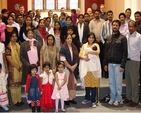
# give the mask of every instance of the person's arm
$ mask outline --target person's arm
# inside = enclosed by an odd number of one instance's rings
[[[40,51],[40,73],[44,72],[43,71],[42,67],[43,61],[43,46]]]
[[[27,66],[29,66],[30,65],[26,59],[24,58],[24,54],[27,54],[23,52],[25,51],[24,48],[25,50],[24,45],[27,43],[22,43],[20,49],[20,59],[23,64]]]
[[[98,44],[94,44],[92,47],[96,46],[97,50],[91,50],[87,51],[86,55],[87,54],[91,54],[98,55],[100,54],[100,48]]]
[[[27,96],[28,94],[30,83],[31,78],[30,75],[28,75],[26,81],[26,89],[25,87],[26,90],[25,91]]]
[[[119,67],[124,68],[125,68],[125,64],[127,59],[127,40],[125,36],[122,40],[122,55],[121,66]]]
[[[61,88],[59,84],[58,76],[56,72],[55,77],[55,81],[58,87],[58,90],[62,89]]]

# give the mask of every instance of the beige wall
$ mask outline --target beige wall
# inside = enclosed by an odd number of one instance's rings
[[[114,12],[114,19],[118,19],[118,16],[120,12],[124,12],[124,0],[106,0],[104,1],[105,3],[106,11],[111,10]]]
[[[7,8],[7,0],[0,0],[0,10],[4,8]],[[1,12],[0,11],[0,13],[1,13]]]

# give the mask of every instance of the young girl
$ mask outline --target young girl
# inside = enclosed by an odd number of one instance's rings
[[[40,105],[44,110],[45,113],[47,110],[47,109],[52,110],[54,106],[54,101],[55,100],[51,99],[51,97],[53,90],[53,86],[52,86],[54,78],[53,71],[52,73],[51,67],[49,62],[44,62],[42,68],[43,66],[43,72],[40,76],[42,79],[42,87],[44,92],[40,100]]]
[[[0,107],[1,107],[6,111],[8,111],[10,109],[7,107],[8,103],[7,90],[7,88],[6,90],[7,80],[8,75],[3,72],[2,69],[2,65],[0,62]]]
[[[41,80],[38,74],[36,74],[38,70],[38,68],[36,64],[31,64],[29,70],[29,75],[27,76],[26,85],[26,94],[28,98],[28,100],[32,100],[31,101],[32,112],[35,112],[35,102],[37,106],[37,112],[40,112],[40,99],[42,92],[42,87]]]
[[[58,72],[56,72],[55,77],[55,85],[52,96],[52,99],[55,99],[55,102],[56,112],[58,112],[58,107],[59,99],[61,99],[61,109],[64,113],[66,110],[64,108],[64,101],[68,99],[69,97],[67,85],[66,83],[67,79],[66,73],[64,72],[65,66],[64,62],[60,61],[57,63],[57,66]]]

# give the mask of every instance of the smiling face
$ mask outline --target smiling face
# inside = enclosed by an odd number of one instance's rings
[[[14,34],[13,32],[12,37],[10,37],[10,42],[15,43],[16,43],[17,39],[17,36],[15,32]]]
[[[54,45],[55,41],[53,37],[54,36],[49,36],[47,39],[47,45],[52,46]]]
[[[27,36],[29,40],[30,39],[34,38],[34,34],[32,30],[30,30],[27,32]]]

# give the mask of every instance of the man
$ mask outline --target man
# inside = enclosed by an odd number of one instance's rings
[[[100,47],[100,53],[99,57],[100,57],[101,66],[103,66],[103,59],[104,53],[103,49],[104,51],[104,46],[101,40],[101,30],[102,26],[105,21],[106,20],[101,19],[100,17],[101,13],[100,10],[95,10],[95,14],[94,12],[95,18],[90,21],[89,26],[90,32],[93,32],[95,34],[96,40]],[[103,71],[102,69],[102,73],[103,75]]]
[[[106,21],[107,19],[107,13],[105,12],[105,8],[104,4],[101,4],[100,6],[101,16],[100,17]]]
[[[7,21],[8,13],[9,13],[7,9],[6,10],[5,8],[1,10],[2,19],[2,23],[3,22],[7,25],[8,24]]]
[[[107,39],[105,47],[104,64],[104,70],[109,72],[110,91],[110,101],[108,102],[110,105],[119,106],[117,105],[122,104],[122,95],[121,97],[122,91],[122,84],[123,72],[124,70],[127,57],[127,41],[126,37],[122,35],[119,31],[120,25],[120,21],[118,20],[114,20],[112,23],[112,31],[113,31],[112,35],[108,36]]]
[[[126,23],[127,23],[133,19],[129,18],[131,17],[131,9],[129,8],[128,7],[125,11],[126,19]]]
[[[112,35],[112,27],[113,15],[113,11],[109,10],[107,13],[107,18],[108,20],[103,23],[101,31],[101,40],[103,44],[104,44],[107,37],[108,36]]]
[[[136,11],[134,14],[135,20],[136,24],[135,22],[136,26],[136,31],[140,33],[141,35],[141,12],[140,11]]]
[[[135,21],[130,21],[128,25],[129,30],[129,34],[127,35],[128,49],[128,56],[125,68],[125,72],[126,88],[126,99],[122,102],[127,103],[132,102],[128,105],[131,107],[133,107],[137,105],[138,104],[139,94],[138,95],[139,91],[139,85],[138,87],[139,74],[140,62],[141,46],[141,36],[136,30]]]
[[[89,8],[88,7],[87,12],[90,16],[91,13],[93,13],[91,8]]]
[[[126,17],[125,13],[120,13],[119,16],[119,18],[121,25],[119,30],[122,35],[126,36],[129,32],[128,27],[128,23],[125,22],[126,18]]]

